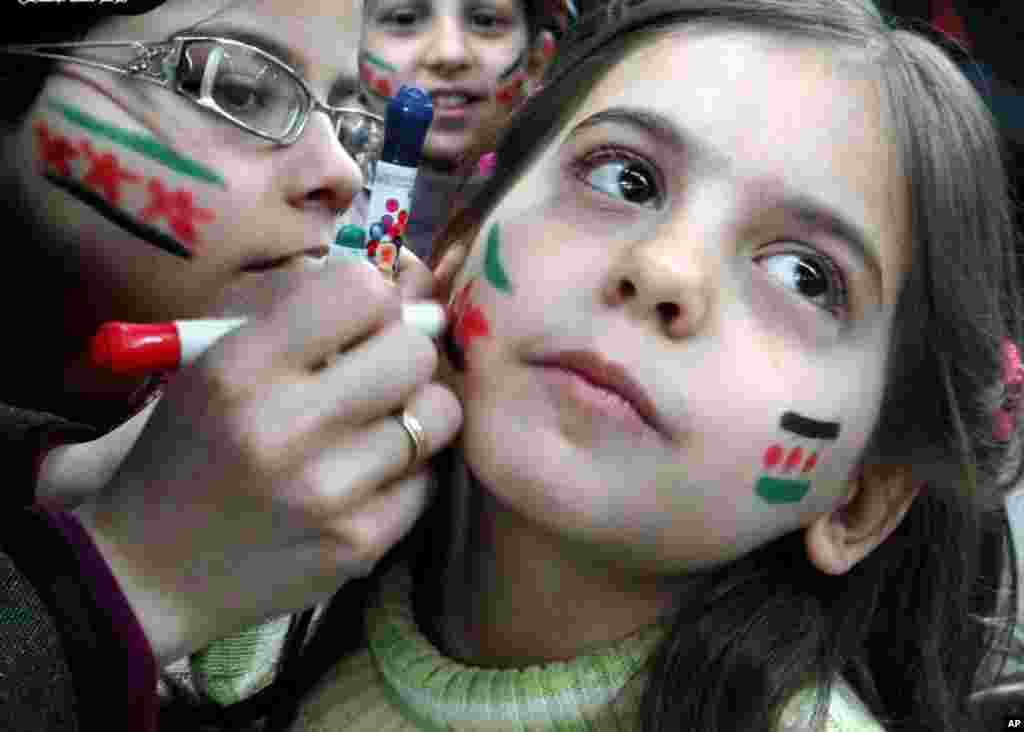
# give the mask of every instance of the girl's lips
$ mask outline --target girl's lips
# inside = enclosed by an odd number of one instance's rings
[[[541,376],[563,396],[581,403],[621,423],[634,433],[652,432],[667,438],[668,434],[662,427],[658,413],[652,401],[641,384],[621,365],[607,360],[592,350],[567,350],[546,355],[533,361],[534,365],[542,367]]]
[[[325,246],[313,248],[291,253],[277,257],[257,260],[249,263],[242,267],[243,272],[250,273],[263,272],[295,265],[302,258],[307,258],[318,260],[325,258],[329,252],[329,248]]]
[[[567,400],[585,409],[587,414],[611,421],[632,435],[640,436],[651,432],[651,428],[638,413],[635,408],[618,393],[595,384],[577,372],[556,366],[543,366],[541,372],[541,379],[559,400]]]
[[[464,116],[470,108],[482,101],[485,97],[465,89],[438,89],[430,93],[435,117],[444,117],[448,118]]]

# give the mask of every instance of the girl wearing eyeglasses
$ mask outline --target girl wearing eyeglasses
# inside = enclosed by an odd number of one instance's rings
[[[0,444],[8,477],[0,519],[0,696],[0,728],[7,730],[103,729],[136,732],[154,729],[157,669],[235,631],[312,605],[352,577],[363,574],[418,518],[429,496],[423,461],[450,441],[462,414],[450,390],[431,381],[438,356],[432,340],[400,324],[400,299],[429,296],[434,279],[412,256],[403,265],[400,290],[359,264],[329,266],[325,259],[341,213],[349,207],[378,148],[382,120],[355,106],[361,6],[345,0],[169,1],[143,14],[130,4],[90,4],[94,16],[81,20],[86,6],[18,4],[11,25],[40,31],[3,46],[2,216],[11,281],[1,311],[9,345],[0,382]],[[99,324],[113,320],[145,322],[220,316],[248,316],[250,323],[221,342],[196,365],[169,378],[134,379],[99,375],[81,364],[82,350]],[[70,463],[79,494],[51,477]],[[37,9],[54,22],[31,22]]]

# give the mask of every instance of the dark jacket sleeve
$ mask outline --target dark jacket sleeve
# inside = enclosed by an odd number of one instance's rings
[[[144,633],[105,562],[88,535],[71,515],[33,505],[38,457],[51,443],[82,441],[97,435],[94,429],[53,416],[0,404],[0,454],[8,480],[0,493],[0,731],[64,732],[102,730],[106,732],[150,732],[155,729],[157,668]]]
[[[0,730],[35,732],[98,730],[109,732],[149,732],[155,729],[157,667],[147,640],[109,569],[88,535],[71,515],[32,507],[6,512],[0,522],[0,687]]]

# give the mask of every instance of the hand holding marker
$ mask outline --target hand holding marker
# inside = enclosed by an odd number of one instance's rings
[[[245,323],[245,318],[182,320],[165,323],[142,323],[108,322],[102,325],[89,342],[88,359],[94,367],[116,374],[127,375],[176,370],[193,362],[218,340]],[[402,322],[433,338],[440,336],[445,326],[445,312],[441,306],[432,302],[402,304]]]
[[[402,237],[408,220],[411,197],[426,136],[433,119],[433,109],[429,95],[418,87],[403,86],[387,106],[385,136],[381,154],[376,166],[367,216],[368,239],[366,243],[366,255],[392,280],[397,276]]]
[[[368,212],[369,238],[365,246],[365,253],[370,261],[392,281],[396,280],[403,233],[408,219],[411,196],[423,147],[433,116],[433,110],[429,95],[419,88],[403,86],[387,107],[385,138],[380,158],[377,164]],[[89,360],[96,367],[118,374],[140,374],[178,369],[191,363],[220,338],[243,324],[245,318],[186,320],[152,324],[116,322],[104,323],[89,343]],[[444,309],[433,303],[410,303],[402,307],[403,321],[427,335],[437,338],[443,330],[445,322]],[[350,256],[355,246],[362,245],[362,229],[350,225],[342,228],[331,250],[332,256]]]

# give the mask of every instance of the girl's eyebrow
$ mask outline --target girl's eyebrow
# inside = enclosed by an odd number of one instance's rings
[[[710,142],[681,125],[675,120],[666,115],[654,110],[634,107],[619,106],[608,108],[592,115],[579,123],[573,128],[571,135],[600,124],[616,124],[636,128],[655,139],[658,143],[684,150],[717,168],[728,168],[731,164],[731,157],[713,146]]]
[[[572,129],[570,136],[600,124],[616,124],[634,128],[651,137],[659,144],[686,151],[688,155],[715,170],[727,170],[733,167],[733,157],[693,131],[683,126],[676,120],[655,110],[617,105],[598,112],[580,122]],[[772,187],[782,187],[784,191],[775,205],[805,227],[843,241],[870,270],[880,288],[882,281],[882,270],[879,249],[861,226],[818,197],[803,191],[785,191],[787,185],[775,179]]]

